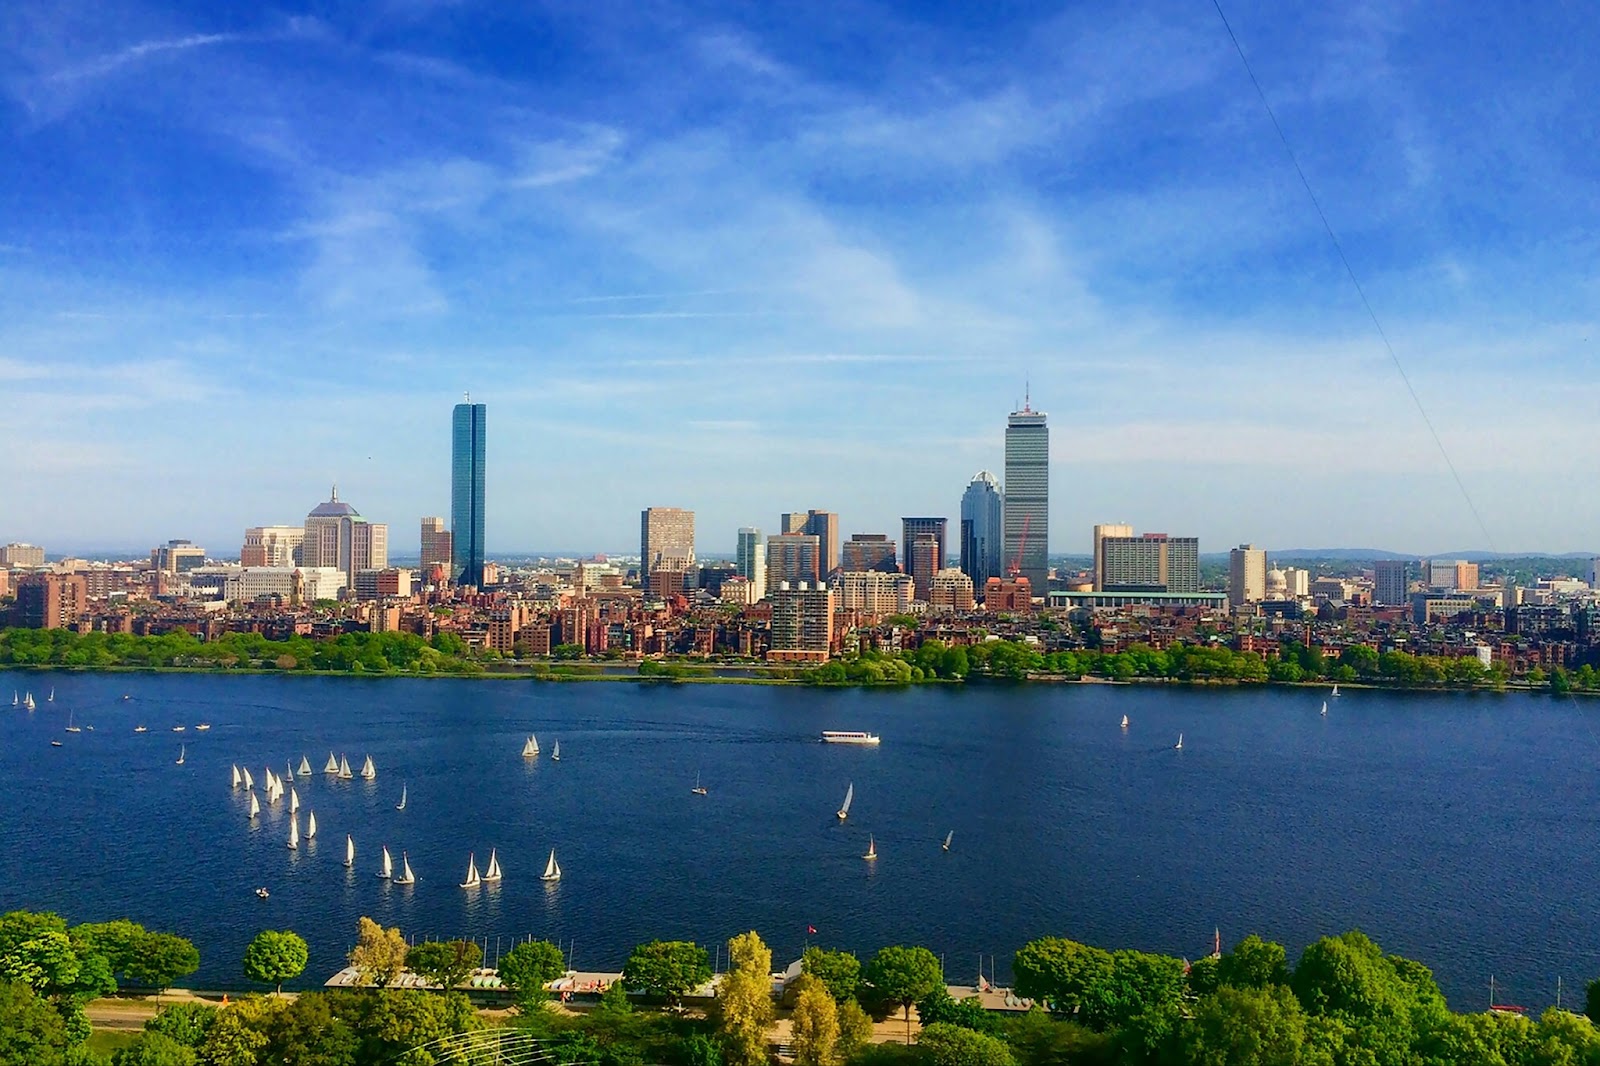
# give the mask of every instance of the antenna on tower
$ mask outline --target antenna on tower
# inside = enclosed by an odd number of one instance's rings
[[[464,402],[470,403],[470,391],[464,391]]]

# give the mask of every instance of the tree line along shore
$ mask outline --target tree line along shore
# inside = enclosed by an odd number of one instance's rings
[[[999,639],[965,646],[930,640],[894,654],[869,650],[810,667],[682,658],[659,660],[585,659],[570,646],[560,646],[549,660],[510,660],[491,650],[468,648],[455,633],[441,633],[427,640],[411,634],[354,632],[321,641],[299,636],[279,641],[252,633],[233,633],[205,642],[180,629],[157,636],[21,629],[0,630],[0,669],[155,670],[378,676],[434,676],[673,682],[898,686],[923,683],[1092,681],[1251,685],[1328,683],[1426,689],[1545,691],[1557,695],[1600,692],[1600,673],[1587,664],[1573,671],[1537,669],[1513,682],[1500,664],[1485,666],[1474,657],[1427,656],[1351,645],[1333,657],[1297,642],[1286,642],[1270,661],[1259,654],[1215,645],[1175,645],[1161,650],[1137,645],[1120,651],[1070,650],[1046,651],[1026,642]]]
[[[197,970],[200,956],[186,939],[119,920],[70,926],[55,914],[15,911],[0,916],[0,1066],[428,1066],[443,1062],[494,1062],[492,1047],[455,1039],[499,1028],[536,1041],[545,1061],[563,1066],[765,1066],[776,1059],[804,1066],[1560,1066],[1600,1063],[1600,979],[1589,985],[1583,1013],[1551,1007],[1536,1019],[1513,1007],[1468,1014],[1451,1011],[1425,964],[1388,953],[1358,931],[1316,940],[1291,966],[1284,946],[1251,935],[1229,950],[1194,961],[1136,950],[1112,951],[1054,936],[1034,940],[1014,955],[1016,1009],[986,1010],[976,996],[952,996],[937,956],[922,946],[886,946],[864,961],[846,951],[807,947],[799,975],[776,996],[771,951],[755,931],[729,939],[727,971],[715,977],[705,948],[683,941],[651,941],[633,949],[617,982],[577,1011],[563,1005],[549,987],[566,972],[562,951],[550,942],[528,940],[498,959],[498,974],[515,1006],[508,1011],[481,1011],[460,988],[484,960],[471,940],[407,944],[402,932],[363,918],[347,960],[361,976],[359,989],[281,996],[277,990],[303,973],[310,959],[305,941],[292,931],[262,930],[242,954],[239,972],[264,990],[220,1005],[183,1000],[162,1007],[136,1034],[92,1034],[85,1005],[127,983],[159,991]],[[431,987],[392,988],[404,974],[422,977]],[[447,1047],[483,1049],[446,1055]]]

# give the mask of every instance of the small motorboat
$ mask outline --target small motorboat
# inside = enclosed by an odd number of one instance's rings
[[[256,888],[255,893],[259,899],[265,900],[269,898],[269,891],[265,886]]]
[[[54,747],[62,747],[63,743],[59,740],[53,740],[49,743]]]

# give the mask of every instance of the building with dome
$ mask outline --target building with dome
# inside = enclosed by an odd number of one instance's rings
[[[350,503],[339,500],[335,485],[328,501],[318,504],[306,517],[301,552],[303,567],[334,567],[345,574],[347,587],[355,588],[355,575],[358,571],[387,568],[387,524],[367,522]]]

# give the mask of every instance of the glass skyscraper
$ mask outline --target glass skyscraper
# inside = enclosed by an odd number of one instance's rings
[[[1033,596],[1048,598],[1048,560],[1049,435],[1045,413],[1034,411],[1026,400],[1023,409],[1010,414],[1005,435],[1005,465],[1003,515],[1004,552],[1003,565],[1008,573],[1014,565],[1019,574],[1029,579]]]
[[[458,585],[482,587],[484,565],[486,404],[461,403],[454,406],[452,434],[451,547],[452,578]]]
[[[1003,494],[998,480],[989,471],[980,471],[970,482],[962,497],[960,512],[960,568],[972,579],[976,592],[980,596],[988,577],[1004,577],[1002,558],[1003,521]]]

